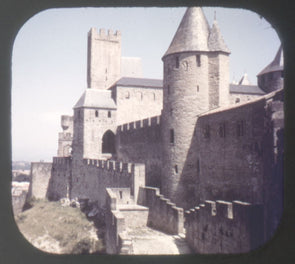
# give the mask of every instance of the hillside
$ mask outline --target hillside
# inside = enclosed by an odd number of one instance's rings
[[[97,234],[98,231],[95,227],[78,208],[68,207],[63,207],[59,202],[35,201],[32,208],[21,213],[16,217],[16,221],[19,228],[27,240],[31,242],[36,247],[42,250],[50,253],[67,254],[88,254],[94,253],[98,254],[104,252],[104,247],[101,239],[98,239]]]

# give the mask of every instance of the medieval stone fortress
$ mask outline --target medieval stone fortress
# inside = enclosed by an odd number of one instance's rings
[[[192,7],[187,9],[170,45],[162,58],[164,74],[163,80],[142,78],[140,58],[121,58],[121,32],[91,29],[88,34],[88,87],[73,107],[73,116],[61,116],[62,130],[59,134],[58,153],[52,163],[38,162],[31,165],[31,181],[29,193],[31,197],[58,200],[62,198],[74,199],[95,205],[95,210],[105,211],[106,235],[106,251],[111,254],[136,254],[136,231],[147,227],[183,238],[194,253],[236,253],[247,252],[258,247],[271,238],[279,223],[283,207],[283,174],[282,170],[284,118],[283,103],[283,51],[279,49],[272,62],[258,74],[258,86],[250,84],[245,74],[239,82],[234,84],[229,82],[229,60],[230,52],[223,39],[216,19],[210,27],[200,7]]]

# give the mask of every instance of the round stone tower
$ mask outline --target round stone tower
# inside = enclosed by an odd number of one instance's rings
[[[162,58],[164,65],[163,99],[162,122],[163,166],[161,186],[161,190],[164,195],[179,206],[186,208],[190,193],[193,194],[191,189],[195,185],[193,176],[187,172],[186,167],[194,164],[187,164],[189,152],[191,146],[198,115],[221,105],[220,88],[225,94],[228,87],[228,79],[219,78],[220,72],[219,65],[227,65],[228,56],[229,52],[226,47],[219,33],[218,27],[214,26],[210,36],[210,28],[201,8],[197,7],[188,8],[170,45],[167,51]],[[210,53],[210,44],[215,49]],[[228,91],[224,99],[228,96]],[[222,57],[225,53],[225,59]]]

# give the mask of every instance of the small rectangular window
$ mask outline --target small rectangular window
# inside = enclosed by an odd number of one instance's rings
[[[197,67],[200,67],[201,65],[201,56],[199,54],[197,55],[196,56]]]
[[[112,117],[111,116],[111,111],[108,111],[108,118]]]
[[[95,117],[98,117],[99,115],[99,113],[96,109],[95,113]]]
[[[176,68],[179,68],[179,57],[176,57]]]
[[[122,191],[119,191],[120,197],[121,200],[123,198],[123,194]]]
[[[170,129],[170,143],[172,143],[173,145],[174,141],[174,130],[172,129]]]
[[[176,164],[174,168],[176,175],[178,172],[178,166]]]

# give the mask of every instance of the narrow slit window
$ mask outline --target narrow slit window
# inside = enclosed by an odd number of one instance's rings
[[[111,118],[111,111],[108,111],[108,118]]]
[[[178,166],[176,165],[175,164],[174,168],[176,175],[178,172]]]
[[[199,92],[199,85],[197,85],[197,92]]]
[[[244,121],[241,121],[237,122],[237,136],[240,137],[244,135]]]
[[[225,138],[226,134],[226,130],[225,123],[221,123],[219,126],[219,136]]]
[[[120,197],[121,200],[123,198],[123,194],[122,191],[119,191]]]
[[[99,115],[98,111],[96,109],[95,113],[95,117],[98,117]]]
[[[170,143],[173,144],[174,142],[174,130],[172,129],[170,129]]]
[[[201,65],[201,56],[199,54],[197,55],[196,56],[197,67],[200,67]]]
[[[176,57],[176,68],[179,68],[179,57]]]

